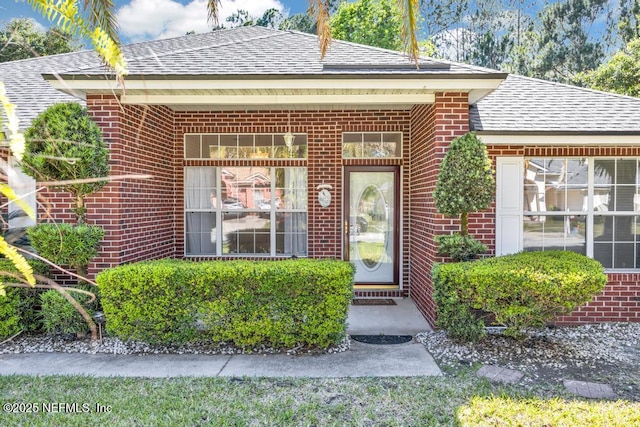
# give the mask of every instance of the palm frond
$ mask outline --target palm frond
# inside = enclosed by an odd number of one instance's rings
[[[419,47],[417,35],[417,31],[419,14],[419,0],[398,0],[404,21],[402,28],[402,36],[403,38],[405,51],[411,61],[415,62],[417,68],[418,67],[419,53]]]
[[[15,192],[9,185],[4,183],[0,183],[0,193],[6,197],[10,202],[14,203],[31,218],[35,219],[35,213],[30,205],[22,198],[18,196]]]
[[[20,273],[21,273],[28,284],[33,286],[36,282],[31,265],[29,265],[27,261],[23,256],[19,254],[15,247],[12,246],[7,243],[1,235],[0,238],[0,254],[4,255],[7,259],[11,260]]]
[[[219,24],[219,16],[220,0],[207,0],[208,20],[216,28]]]
[[[0,81],[0,105],[2,106],[2,110],[0,110],[0,134],[4,134],[9,142],[9,147],[13,156],[19,161],[22,159],[25,149],[25,141],[24,136],[20,131],[19,120],[15,112],[16,105],[12,104],[6,94],[6,90],[4,84]],[[6,132],[2,131],[6,128]]]
[[[84,11],[89,15],[89,25],[93,28],[100,28],[117,44],[119,44],[119,37],[117,33],[118,27],[114,11],[114,4],[113,0],[84,0]]]
[[[88,22],[83,17],[78,9],[77,0],[25,0],[31,5],[33,9],[51,22],[56,24],[61,30],[70,34],[76,34],[84,38],[90,39],[95,49],[106,64],[112,68],[117,74],[119,78],[127,74],[125,61],[120,46],[118,39],[113,37],[108,32],[115,32],[115,26],[109,26],[108,21],[114,16],[109,17],[113,12],[101,12],[97,15],[107,22],[106,30],[99,26],[94,27]],[[93,7],[98,7],[103,2],[96,1]],[[112,0],[104,0],[108,3]],[[91,19],[99,19],[95,17]]]
[[[320,48],[320,59],[323,60],[331,43],[332,37],[330,25],[330,5],[328,0],[309,0],[308,14],[312,16],[317,22],[317,34],[319,38]]]

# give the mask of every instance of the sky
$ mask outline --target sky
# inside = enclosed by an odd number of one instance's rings
[[[114,0],[119,28],[119,35],[124,43],[136,42],[180,36],[190,31],[201,33],[210,31],[210,27],[207,22],[206,0]],[[220,23],[225,23],[226,18],[239,9],[247,10],[252,16],[261,16],[267,9],[274,8],[279,9],[285,15],[306,12],[308,5],[308,0],[221,0]],[[8,21],[14,18],[28,17],[36,20],[44,29],[52,26],[49,22],[34,11],[26,2],[11,0],[0,0],[0,25],[4,25]]]

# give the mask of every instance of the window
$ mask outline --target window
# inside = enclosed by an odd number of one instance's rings
[[[305,167],[271,167],[259,166],[237,167],[217,167],[200,166],[185,168],[185,251],[188,256],[224,255],[307,256],[307,172]]]
[[[293,158],[300,159],[307,158],[307,134],[294,134],[293,144],[290,148],[285,145],[283,134],[186,134],[185,139],[185,158],[190,159],[289,159]]]
[[[16,158],[11,155],[8,160],[7,179],[9,185],[15,192],[17,197],[30,206],[34,213],[37,214],[36,191],[36,181],[31,177],[25,174],[22,170]],[[7,206],[8,212],[8,218],[7,225],[9,229],[28,227],[36,224],[35,218],[29,217],[15,202],[9,202]]]
[[[401,157],[402,139],[402,134],[399,132],[381,132],[376,133],[343,133],[343,158],[397,158]]]
[[[638,159],[572,158],[532,158],[524,160],[523,217],[523,250],[569,250],[588,255],[598,260],[608,269],[640,269],[640,177]]]

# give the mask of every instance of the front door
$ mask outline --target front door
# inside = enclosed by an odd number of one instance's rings
[[[379,286],[398,285],[398,256],[399,230],[399,168],[395,166],[381,166],[359,167],[345,167],[345,208],[344,227],[345,257],[356,266],[355,285]]]

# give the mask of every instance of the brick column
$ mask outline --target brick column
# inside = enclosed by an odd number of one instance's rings
[[[458,221],[437,214],[433,199],[433,195],[441,162],[445,155],[452,140],[469,131],[468,106],[468,97],[466,93],[452,92],[436,93],[434,105],[418,105],[412,110],[411,129],[412,136],[411,163],[411,229],[410,271],[411,295],[422,313],[433,326],[436,319],[431,273],[434,262],[442,260],[436,253],[434,237],[441,234],[446,234],[459,229]]]

